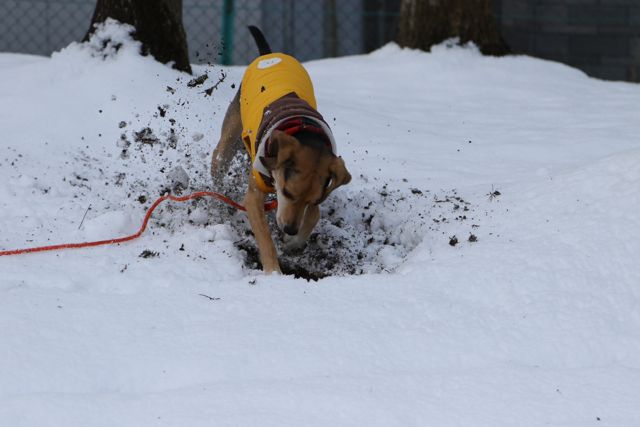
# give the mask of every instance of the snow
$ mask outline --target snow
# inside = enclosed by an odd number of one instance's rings
[[[162,207],[142,239],[118,246],[0,258],[0,426],[237,426],[241,425],[500,426],[640,426],[640,192],[640,86],[600,81],[564,65],[521,56],[502,58],[482,57],[474,47],[440,46],[427,54],[390,45],[368,55],[316,61],[306,64],[316,87],[319,107],[331,125],[353,181],[327,199],[318,236],[306,253],[338,254],[327,277],[316,282],[285,276],[264,276],[248,262],[246,220],[214,201]],[[203,86],[188,88],[190,77],[140,55],[127,30],[109,23],[90,45],[73,44],[50,58],[0,53],[0,249],[115,237],[135,231],[151,201],[165,188],[210,189],[208,164],[227,104],[241,78],[242,67],[195,66],[195,74],[210,74]],[[312,268],[313,257],[281,253],[282,258]],[[210,97],[202,92],[227,75]]]

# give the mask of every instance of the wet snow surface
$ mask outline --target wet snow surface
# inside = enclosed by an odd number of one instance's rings
[[[0,259],[0,425],[15,426],[179,426],[242,425],[633,426],[640,425],[640,224],[640,87],[631,84],[598,81],[564,65],[525,57],[484,58],[472,47],[436,47],[431,54],[401,50],[392,45],[368,55],[307,63],[322,112],[331,125],[353,181],[332,194],[322,206],[322,218],[304,251],[287,252],[280,232],[272,227],[285,276],[262,276],[246,216],[211,199],[161,205],[141,239],[117,246]],[[225,111],[241,79],[243,67],[194,66],[195,76],[183,75],[140,55],[124,27],[106,26],[89,45],[74,44],[49,58],[0,53],[0,249],[110,238],[134,233],[153,200],[163,194],[217,189],[241,202],[246,182],[247,158],[239,153],[222,189],[212,188],[208,167]]]

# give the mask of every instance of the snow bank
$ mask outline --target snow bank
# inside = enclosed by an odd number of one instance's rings
[[[485,58],[472,47],[440,46],[429,54],[387,46],[369,55],[314,61],[307,65],[316,87],[320,110],[331,124],[353,180],[323,204],[323,220],[305,253],[281,253],[290,272],[302,268],[319,282],[284,276],[265,277],[256,269],[254,248],[244,216],[212,201],[163,206],[142,239],[119,246],[0,259],[0,424],[9,426],[138,425],[303,425],[574,426],[597,425],[634,426],[640,424],[640,319],[639,308],[640,200],[640,89],[637,85],[598,81],[564,65],[525,57]],[[209,189],[208,165],[226,107],[241,80],[241,67],[194,66],[208,81],[190,88],[191,77],[141,56],[129,28],[107,23],[88,44],[74,44],[49,58],[0,53],[0,249],[119,235],[134,230],[152,200],[163,192]],[[242,195],[243,159],[239,158],[225,189],[236,197]]]

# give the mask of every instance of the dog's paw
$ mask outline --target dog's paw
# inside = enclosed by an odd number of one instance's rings
[[[293,236],[288,235],[284,234],[283,239],[284,243],[283,248],[284,253],[294,254],[299,253],[303,251],[307,243],[306,239],[303,239],[297,235]]]

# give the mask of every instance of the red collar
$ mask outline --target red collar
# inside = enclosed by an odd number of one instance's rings
[[[295,116],[285,120],[276,127],[275,129],[282,131],[289,135],[294,135],[299,132],[303,131],[307,131],[319,134],[322,137],[330,151],[333,152],[333,145],[331,137],[327,135],[324,129],[318,125],[316,121],[306,117]],[[273,179],[272,177],[261,172],[261,175],[264,181],[269,187],[273,187]],[[265,154],[270,156],[270,138],[267,138],[265,142]]]
[[[282,122],[276,129],[284,132],[290,135],[294,135],[299,132],[304,131],[314,132],[322,136],[325,142],[330,149],[332,148],[331,140],[326,134],[323,128],[317,125],[315,121],[305,117],[293,117]]]

